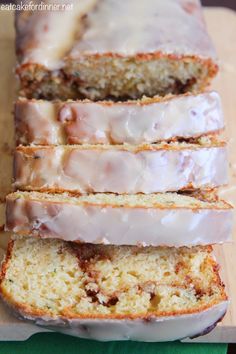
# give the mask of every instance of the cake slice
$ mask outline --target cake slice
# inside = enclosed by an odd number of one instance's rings
[[[19,316],[54,330],[80,337],[101,340],[169,341],[204,334],[212,330],[225,313],[227,308],[227,298],[218,273],[218,266],[211,254],[211,247],[179,248],[181,249],[169,248],[110,246],[85,244],[77,245],[72,243],[55,240],[39,240],[21,238],[10,242],[5,260],[2,266],[0,292],[3,299],[13,310]]]
[[[100,101],[94,102],[87,100],[79,101],[49,101],[19,98],[15,105],[15,125],[17,144],[52,145],[75,144],[121,144],[125,143],[132,144],[154,143],[162,140],[191,139],[203,135],[219,133],[224,127],[223,115],[219,94],[213,91],[199,94],[188,94],[175,96],[169,95],[165,97],[143,98],[142,100],[119,102]]]
[[[157,94],[178,93],[203,89],[215,75],[218,69],[215,51],[208,35],[199,0],[151,0],[143,1],[129,0],[125,1],[109,0],[100,1],[96,0],[60,0],[56,2],[60,7],[59,11],[37,10],[36,5],[33,11],[16,11],[16,48],[18,60],[17,73],[20,79],[22,94],[30,97],[51,99],[56,98],[66,99],[70,98],[87,97],[91,99],[118,98],[139,98],[144,95],[153,96]],[[44,5],[55,6],[53,0],[47,0]],[[71,7],[66,10],[66,5]]]
[[[149,145],[83,145],[45,146],[19,146],[16,150],[14,157],[14,170],[15,188],[24,190],[58,191],[67,191],[79,193],[98,192],[109,192],[122,194],[149,193],[196,189],[211,189],[227,183],[227,152],[225,142],[205,140],[197,143],[164,143]]]
[[[116,245],[148,245],[185,246],[204,245],[223,242],[231,240],[233,217],[232,207],[225,202],[215,199],[205,199],[201,196],[193,196],[171,193],[147,195],[127,195],[99,194],[75,197],[64,194],[52,194],[32,192],[16,192],[7,196],[6,203],[6,230],[23,235],[28,235],[46,238],[56,238],[71,241],[95,243],[108,243]]]

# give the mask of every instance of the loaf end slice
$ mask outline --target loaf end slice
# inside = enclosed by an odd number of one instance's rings
[[[227,308],[227,297],[218,273],[218,267],[211,255],[211,247],[179,248],[181,249],[170,248],[111,246],[85,244],[81,245],[55,240],[37,240],[30,238],[13,239],[9,244],[7,255],[2,267],[0,290],[2,298],[17,314],[24,318],[49,328],[79,337],[102,340],[122,340],[161,341],[172,340],[199,335],[210,331],[223,316]]]

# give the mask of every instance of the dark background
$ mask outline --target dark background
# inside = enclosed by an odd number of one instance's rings
[[[202,0],[202,4],[206,6],[221,6],[230,7],[232,9],[236,10],[236,0]]]
[[[236,0],[203,0],[201,1],[203,5],[208,6],[222,6],[231,8],[235,10],[236,10]]]
[[[236,0],[201,0],[202,4],[206,6],[222,6],[231,8],[235,10],[236,10]],[[0,0],[0,3],[11,3],[16,2],[13,0]],[[56,3],[56,0],[55,1]]]

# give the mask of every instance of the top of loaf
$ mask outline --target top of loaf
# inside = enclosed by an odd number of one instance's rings
[[[22,64],[31,62],[41,64],[50,69],[55,69],[64,65],[65,61],[75,60],[88,55],[115,55],[127,57],[153,54],[177,56],[195,56],[201,58],[215,59],[215,51],[206,29],[199,0],[149,0],[143,1],[129,0],[125,1],[109,0],[62,0],[59,4],[72,4],[72,9],[62,9],[58,11],[31,11],[18,12],[16,18],[17,40],[17,52],[19,60]],[[52,0],[47,0],[45,4],[51,4]]]

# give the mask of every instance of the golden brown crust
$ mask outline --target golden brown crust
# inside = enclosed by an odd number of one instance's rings
[[[159,51],[152,53],[140,53],[133,56],[125,56],[118,53],[108,52],[102,54],[98,53],[87,55],[83,55],[83,58],[88,59],[92,58],[97,59],[104,58],[124,58],[137,60],[144,61],[150,61],[156,59],[165,58],[170,60],[181,61],[194,61],[200,63],[204,66],[208,68],[209,76],[211,78],[215,76],[219,70],[219,66],[210,58],[201,58],[196,55],[178,55],[170,53],[164,53]],[[16,69],[16,73],[20,75],[22,71],[26,68],[33,67],[40,67],[46,71],[50,72],[46,67],[41,64],[30,62],[23,64],[18,64]]]
[[[173,99],[176,99],[177,96],[173,94],[168,94],[164,96],[155,95],[157,96],[152,97],[148,97],[144,96],[140,99],[134,100],[130,99],[123,101],[119,101],[119,100],[115,102],[110,100],[99,100],[95,102],[97,103],[104,106],[111,106],[115,104],[118,105],[131,105],[135,103],[135,105],[139,105],[141,106],[156,103],[169,101]],[[67,99],[64,101],[57,99],[52,100],[52,103],[57,103],[63,105],[69,103],[74,103],[78,102],[85,103],[93,103],[93,101],[87,98],[82,100],[76,99],[78,100]],[[15,104],[20,103],[26,103],[24,102],[32,103],[43,102],[44,100],[43,99],[39,99],[22,97],[18,97],[16,101],[15,100]],[[197,92],[193,93],[188,92],[181,94],[178,95],[178,98],[183,97],[196,96],[200,94],[198,93],[203,93],[204,91],[196,93]]]
[[[163,142],[159,144],[143,144],[135,146],[133,145],[128,145],[124,144],[118,145],[103,145],[99,144],[95,145],[72,145],[70,146],[64,145],[64,149],[67,150],[77,149],[86,150],[104,150],[115,149],[123,151],[131,151],[135,153],[142,151],[170,150],[185,150],[189,149],[194,150],[198,149],[211,148],[226,147],[227,143],[223,140],[219,140],[212,137],[208,142],[203,144],[199,144],[198,139],[194,140],[194,142],[190,143],[184,143],[186,142],[180,143],[173,143]],[[33,158],[37,158],[37,151],[40,151],[40,146],[26,146],[20,145],[16,147],[16,151],[21,151],[29,156]],[[54,146],[43,146],[41,148],[49,151],[54,149]],[[36,150],[36,155],[34,154]]]
[[[11,257],[14,245],[14,241],[12,240],[10,240],[8,244],[7,251],[3,262],[1,267],[0,280],[0,287],[3,280],[4,280],[5,276]]]
[[[157,95],[152,97],[143,96],[142,98],[138,99],[130,99],[123,101],[114,101],[103,99],[105,100],[99,100],[95,101],[100,105],[106,106],[121,105],[134,105],[132,104],[143,106],[150,104],[169,101],[177,98],[194,96],[192,97],[194,97],[207,92],[206,90],[200,90],[202,91],[194,92],[186,92],[178,95],[172,94],[168,94],[164,96]],[[70,99],[67,99],[63,101],[59,99],[55,99],[50,102],[55,103],[56,103],[60,105],[64,105],[64,104],[81,102],[82,103],[91,103],[95,102],[87,98],[83,99],[78,99],[74,100]],[[42,102],[46,101],[42,99],[29,98],[21,96],[17,98],[18,99],[14,102],[15,106],[16,104],[25,103],[34,103]]]
[[[111,314],[107,315],[99,314],[94,315],[89,313],[81,315],[75,314],[69,309],[63,311],[59,317],[59,318],[68,320],[73,319],[103,319],[126,320],[134,320],[136,319],[147,320],[151,318],[160,317],[179,316],[183,315],[196,314],[206,310],[218,304],[223,301],[227,301],[228,298],[222,290],[222,298],[218,300],[213,301],[207,305],[203,305],[196,309],[167,312],[163,311],[155,312],[149,315],[140,313],[141,314],[133,315],[129,314],[123,315],[119,314],[115,315],[116,314]],[[0,292],[4,300],[9,306],[14,308],[18,312],[22,315],[28,317],[34,317],[36,318],[49,316],[47,317],[54,319],[50,311],[37,309],[33,309],[25,304],[19,303],[20,302],[15,302],[13,298],[7,294],[3,292],[0,287]]]
[[[82,196],[85,194],[84,193],[76,191],[71,191],[64,188],[53,187],[55,188],[39,187],[41,188],[37,188],[37,191],[42,193],[51,194],[58,194],[58,195],[66,193],[69,195],[67,196],[76,197]],[[187,193],[185,194],[194,193],[196,190],[192,184],[193,183],[189,183],[187,186],[182,188],[177,191],[177,193],[182,194]],[[19,190],[27,192],[33,192],[36,190],[35,187],[28,186],[24,187],[25,186],[19,188],[13,186],[13,190],[16,192]],[[210,184],[209,186],[205,185],[203,190],[207,193],[212,191],[212,187]],[[231,204],[224,201],[225,206],[227,205],[230,210],[234,207]],[[90,194],[94,193],[94,190],[88,188],[86,194]],[[152,207],[157,207],[160,209],[167,209],[161,205],[158,204]],[[224,208],[220,208],[216,206],[211,206],[213,207],[208,209],[226,209]],[[96,205],[98,204],[85,202],[82,204],[89,205]],[[99,204],[99,206],[104,207],[108,206],[110,204]],[[138,204],[134,207],[141,208],[147,208]],[[123,192],[122,194],[120,191],[119,195],[125,195],[128,193]],[[194,206],[190,209],[198,209],[198,207]],[[173,206],[171,207],[181,209],[181,207]],[[144,195],[146,194],[140,192],[137,194]],[[111,192],[103,192],[103,194],[108,194]],[[226,184],[222,184],[221,187],[227,186],[226,185]],[[125,207],[129,208],[130,206],[129,205],[125,205]],[[110,207],[118,207],[114,205],[113,205]],[[203,198],[199,198],[199,200],[203,200]],[[204,208],[207,209],[209,208]]]
[[[31,192],[14,192],[7,195],[7,204],[10,205],[10,203],[15,203],[15,201],[23,196],[25,200],[29,201],[33,200],[40,201],[44,201],[50,204],[71,204],[69,203],[77,204],[65,199],[57,200],[50,199],[50,195],[54,195],[51,193],[46,193],[42,194],[39,192],[34,192],[34,194],[28,198],[27,194]],[[122,205],[122,207],[129,208],[152,209],[150,208],[167,209],[190,209],[197,212],[201,208],[196,204],[189,206],[179,206],[174,203],[166,205],[157,202],[151,206],[145,206],[137,202],[134,206],[127,203]],[[233,209],[233,206],[229,203],[223,200],[220,200],[223,205],[221,206],[214,203],[211,205],[207,204],[204,208],[204,210],[211,209],[218,210],[222,210]],[[99,203],[84,201],[80,204],[87,206],[97,206],[101,208],[107,207],[116,208],[120,208],[121,205],[109,203]],[[68,198],[72,197],[81,196],[81,194],[74,193],[70,193],[66,192],[68,193],[63,193],[63,196]],[[44,198],[44,196],[49,196],[49,198]],[[199,200],[203,200],[202,196]],[[143,195],[140,192],[139,195]],[[109,195],[111,193],[106,193]],[[209,188],[209,192],[211,191]],[[197,195],[196,198],[197,200]],[[79,205],[79,200],[78,203]]]

